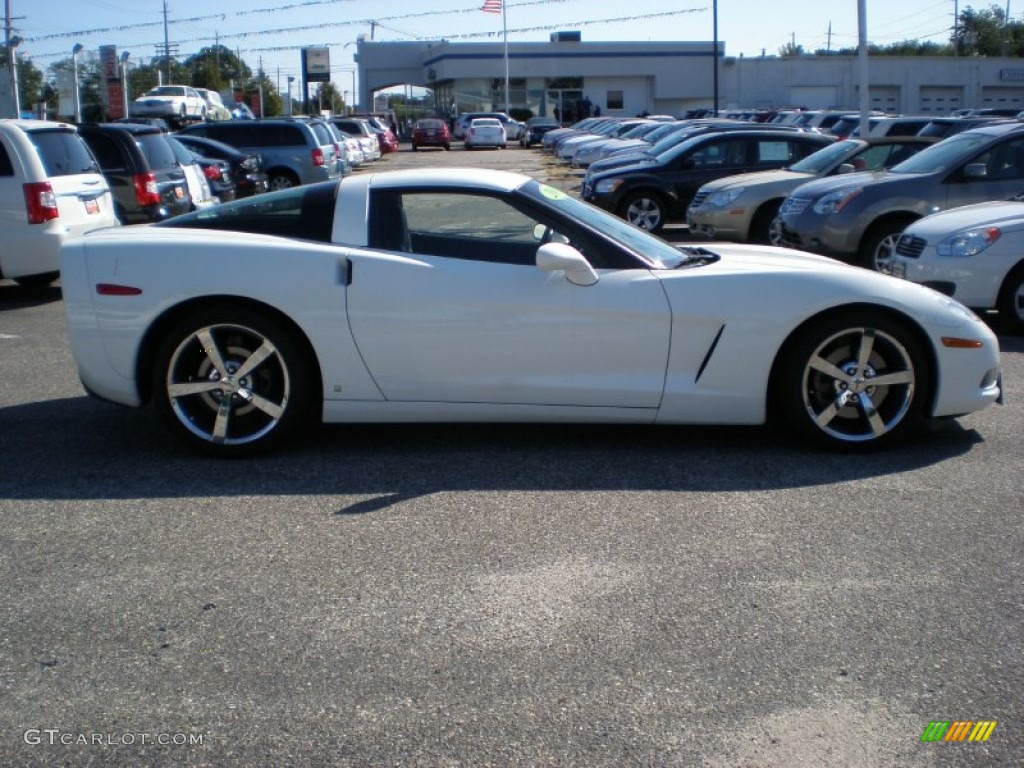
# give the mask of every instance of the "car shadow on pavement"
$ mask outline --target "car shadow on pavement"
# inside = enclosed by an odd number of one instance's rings
[[[10,310],[42,305],[60,301],[62,296],[61,289],[57,286],[52,285],[36,287],[32,286],[22,286],[10,281],[0,281],[0,311]]]
[[[334,425],[320,428],[277,453],[240,460],[211,460],[169,437],[164,425],[150,412],[106,404],[83,396],[0,408],[4,434],[0,454],[5,471],[0,480],[0,497],[19,499],[74,499],[173,498],[264,495],[329,495],[370,497],[336,511],[349,516],[377,511],[405,499],[450,491],[749,491],[808,487],[913,471],[966,454],[984,438],[959,422],[947,423],[924,438],[875,453],[848,454],[814,450],[766,427],[656,427],[536,425]]]

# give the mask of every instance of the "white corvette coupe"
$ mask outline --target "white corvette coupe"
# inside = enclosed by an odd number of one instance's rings
[[[564,193],[524,176],[496,171],[433,169],[367,174],[240,200],[154,225],[93,231],[62,250],[62,282],[71,342],[83,384],[95,396],[135,407],[151,401],[183,437],[218,454],[241,455],[296,435],[313,422],[485,421],[686,424],[759,424],[772,415],[825,445],[853,448],[884,444],[934,418],[967,414],[1000,399],[999,350],[994,333],[963,305],[925,287],[794,250],[751,246],[675,247]]]

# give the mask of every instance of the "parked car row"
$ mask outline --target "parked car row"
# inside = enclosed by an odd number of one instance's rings
[[[1024,199],[1024,122],[989,119],[943,139],[917,137],[846,139],[823,149],[784,171],[724,177],[699,189],[686,213],[692,233],[716,239],[766,242],[821,254],[927,285],[978,310],[997,309],[1007,329],[1024,334],[1024,203],[1015,201]]]
[[[34,120],[0,120],[0,222],[8,235],[0,249],[0,277],[44,285],[58,277],[58,250],[65,239],[85,231],[109,226],[153,223],[236,199],[323,180],[336,180],[351,172],[352,167],[380,158],[384,152],[398,150],[394,133],[368,116],[324,119],[305,117],[195,122],[171,133],[167,121],[157,117],[135,117],[116,122],[75,124]],[[182,104],[187,117],[209,116],[208,108],[177,103],[176,99],[202,98],[198,89],[165,86],[171,90],[148,95],[152,111],[179,117]]]

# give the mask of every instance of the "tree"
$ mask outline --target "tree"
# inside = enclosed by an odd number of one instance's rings
[[[779,48],[779,56],[784,58],[791,57],[797,57],[805,55],[805,51],[802,45],[791,42]]]
[[[237,84],[250,80],[253,74],[250,68],[233,52],[225,46],[210,46],[187,58],[181,65],[188,74],[187,83],[193,86],[218,91],[226,90]]]
[[[30,57],[15,49],[19,98],[22,111],[30,111],[36,103],[43,99],[43,89],[45,80],[42,71],[36,68]],[[8,51],[6,46],[0,45],[0,63],[6,66],[8,59]]]
[[[969,6],[961,12],[958,27],[953,42],[960,55],[1004,56],[1019,56],[1024,50],[1024,25],[1019,22],[1007,21],[1004,9],[997,5],[990,5],[987,9],[976,10]]]
[[[320,109],[329,110],[333,113],[338,113],[344,111],[346,105],[344,99],[333,82],[325,82],[320,83],[319,94],[319,99]]]

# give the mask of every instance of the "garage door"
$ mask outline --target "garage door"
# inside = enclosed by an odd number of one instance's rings
[[[963,87],[955,87],[923,86],[920,90],[919,100],[921,113],[948,116],[955,110],[963,108]]]

